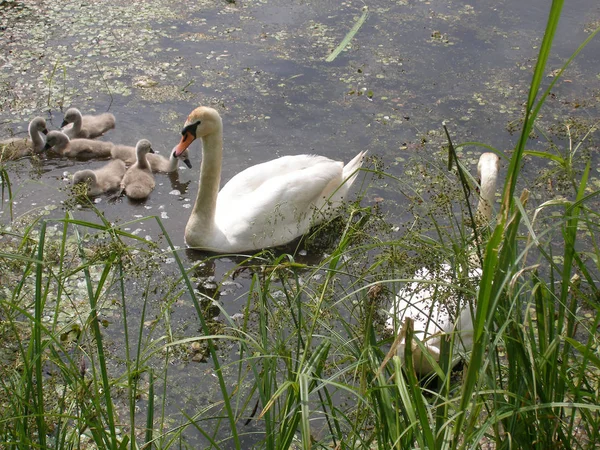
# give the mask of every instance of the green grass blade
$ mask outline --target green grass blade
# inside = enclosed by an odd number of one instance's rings
[[[35,411],[38,430],[37,431],[40,448],[46,449],[46,429],[44,413],[44,407],[43,376],[42,372],[43,360],[42,331],[42,319],[44,307],[44,297],[42,292],[44,248],[45,242],[46,222],[42,220],[38,245],[38,250],[36,268],[35,295],[35,313],[33,333],[34,349],[33,353],[36,378],[36,392]]]
[[[352,28],[347,34],[342,41],[330,55],[326,58],[325,62],[331,62],[335,60],[344,49],[350,42],[362,26],[366,20],[368,16],[368,7],[364,6],[363,8],[363,12],[361,16]]]
[[[219,384],[231,429],[234,447],[239,450],[241,447],[237,430],[236,418],[232,410],[230,396],[223,375],[219,359],[212,340],[207,340],[209,350]],[[181,260],[161,220],[156,216],[156,220],[165,238],[173,256],[179,268],[181,275],[194,304],[198,318],[205,336],[210,336],[211,332],[206,322],[200,305],[196,296],[194,287],[191,283]]]
[[[553,0],[548,19],[546,28],[538,56],[531,83],[525,113],[525,119],[521,134],[510,162],[504,190],[502,207],[501,212],[504,222],[507,221],[510,209],[510,202],[513,197],[516,186],[516,182],[520,171],[522,157],[525,150],[528,139],[539,110],[545,99],[545,96],[541,98],[536,108],[534,108],[538,93],[544,74],[546,65],[560,17],[564,1],[562,0]]]
[[[1,195],[2,205],[5,201],[5,188],[7,192],[7,197],[6,201],[9,206],[9,212],[10,220],[13,221],[13,203],[12,188],[9,176],[4,166],[0,166],[0,180],[2,187],[1,191]]]
[[[309,387],[309,374],[303,372],[299,374],[298,379],[299,397],[301,414],[300,425],[302,440],[302,447],[306,450],[310,450],[311,446],[310,416]]]
[[[83,268],[90,307],[90,324],[94,337],[100,370],[106,413],[107,425],[110,435],[111,447],[117,447],[116,425],[114,421],[115,417],[111,394],[111,384],[109,380],[103,343],[103,339],[98,320],[97,301],[102,289],[100,282],[95,292],[88,266],[84,264]],[[74,227],[79,252],[79,256],[82,262],[86,261],[86,257],[82,238],[79,233],[77,227]],[[105,281],[112,264],[112,260],[105,268],[101,276],[101,282]],[[97,406],[99,411],[102,409],[99,404]]]
[[[153,439],[154,413],[154,375],[152,370],[150,370],[149,377],[149,382],[148,401],[147,408],[146,427],[146,431],[144,441],[145,445],[151,443]],[[131,441],[134,442],[133,436]]]

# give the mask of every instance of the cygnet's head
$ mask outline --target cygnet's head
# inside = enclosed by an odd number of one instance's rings
[[[191,160],[190,162],[189,155],[189,151],[190,150],[186,149],[179,155],[179,159],[183,160],[183,161],[187,167],[191,169],[192,167]],[[177,158],[177,155],[175,150],[173,150],[171,154],[172,159],[173,158]]]
[[[30,122],[30,131],[39,132],[40,132],[46,135],[48,134],[48,131],[45,119],[41,117],[37,116]]]
[[[79,117],[80,119],[82,115],[80,111],[76,108],[69,108],[65,113],[62,124],[61,123],[61,128],[65,126],[70,123],[74,123]]]
[[[57,150],[62,150],[66,147],[70,140],[69,140],[68,136],[61,132],[62,131],[54,130],[47,134],[46,142],[44,150],[48,150],[52,148],[56,147]]]
[[[146,155],[148,153],[154,153],[154,151],[151,144],[149,140],[145,139],[142,139],[137,142],[136,147],[136,152],[138,156],[142,155]]]
[[[96,176],[94,172],[91,170],[87,169],[85,170],[81,170],[76,172],[73,176],[72,184],[75,185],[79,183],[86,183],[90,184],[94,182],[96,182]]]

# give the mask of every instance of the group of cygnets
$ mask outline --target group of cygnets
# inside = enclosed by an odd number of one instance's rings
[[[33,154],[40,154],[47,151],[70,158],[84,159],[99,158],[112,158],[110,162],[99,169],[93,170],[87,169],[74,172],[72,184],[87,183],[89,196],[96,196],[111,191],[119,191],[132,199],[142,200],[148,197],[155,187],[155,183],[153,173],[161,172],[168,173],[176,171],[178,167],[178,158],[172,154],[169,159],[154,153],[150,142],[146,139],[140,139],[135,147],[97,140],[96,139],[115,127],[115,116],[110,113],[95,115],[84,115],[76,108],[71,108],[66,111],[60,130],[48,131],[44,118],[36,117],[29,123],[29,138],[13,138],[0,141],[0,160],[16,159]],[[181,157],[187,166],[192,168],[186,152]]]

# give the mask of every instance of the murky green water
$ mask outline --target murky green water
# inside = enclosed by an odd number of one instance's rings
[[[225,127],[223,182],[247,166],[287,154],[316,153],[346,161],[363,148],[382,159],[388,172],[401,178],[407,160],[417,157],[444,164],[442,121],[446,122],[456,141],[482,141],[506,152],[514,146],[516,138],[509,129],[519,122],[545,24],[547,2],[505,0],[484,5],[454,1],[335,1],[245,0],[232,4],[211,1],[175,2],[156,0],[140,2],[4,2],[0,4],[0,136],[24,135],[29,120],[37,114],[47,118],[50,129],[58,128],[65,108],[76,105],[85,113],[109,111],[117,117],[117,127],[102,139],[132,145],[140,138],[148,138],[163,156],[179,141],[179,131],[189,112],[203,103],[220,109]],[[600,119],[600,42],[596,39],[584,50],[552,92],[539,124],[561,145],[567,145],[563,126],[569,122],[587,130]],[[196,146],[191,157],[194,167],[172,176],[156,175],[157,187],[148,200],[140,204],[123,199],[112,203],[102,196],[96,205],[110,221],[126,222],[150,215],[160,216],[175,244],[184,247],[183,230],[196,194],[200,157]],[[43,158],[39,161],[25,159],[7,165],[15,191],[14,211],[17,217],[43,212],[49,217],[63,218],[69,174],[84,167],[97,168],[105,163]],[[600,7],[595,0],[584,0],[566,5],[548,70],[557,70],[593,29],[600,25]],[[393,223],[403,223],[405,207],[397,185],[374,179],[364,198],[365,205],[379,202]],[[370,15],[347,49],[331,64],[324,60],[359,18],[366,4]],[[249,278],[241,275],[221,301],[232,314],[240,309]],[[159,229],[150,219],[127,225],[128,230],[158,241]],[[220,279],[235,263],[223,258],[200,274]],[[595,162],[592,184],[599,185],[597,130],[585,146]],[[197,366],[181,365],[181,384],[197,384]],[[173,318],[183,324],[189,316],[191,305],[178,305]],[[523,183],[532,186],[540,168],[527,164]],[[473,147],[463,156],[472,169],[480,151]],[[94,220],[94,213],[83,209],[73,212],[78,219]],[[530,143],[533,148],[548,149],[541,135]],[[545,190],[531,201],[540,201],[559,192]],[[10,221],[6,204],[0,215],[3,225]],[[199,255],[182,253],[188,265]]]

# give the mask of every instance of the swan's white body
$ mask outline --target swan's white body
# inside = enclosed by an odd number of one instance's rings
[[[471,350],[473,345],[473,317],[475,310],[471,311],[468,296],[457,294],[450,285],[456,285],[456,280],[465,279],[453,273],[453,268],[447,264],[442,264],[438,270],[433,272],[423,267],[415,273],[414,280],[402,289],[397,295],[386,323],[386,328],[392,332],[399,328],[400,339],[397,349],[398,356],[403,360],[406,346],[405,336],[408,317],[413,320],[414,337],[420,340],[434,361],[439,362],[441,350],[441,340],[445,335],[454,334],[454,341],[452,366],[460,360],[461,355]],[[478,164],[481,192],[475,218],[479,225],[486,223],[491,219],[499,167],[499,157],[493,153],[483,153]],[[418,373],[425,374],[433,371],[433,366],[421,351],[421,347],[412,342],[413,364]],[[466,276],[477,284],[481,276],[481,270],[478,266],[469,269]],[[471,265],[478,265],[474,258],[470,258]]]
[[[76,139],[70,140],[66,134],[60,131],[55,130],[48,133],[46,140],[46,144],[45,148],[66,157],[83,159],[98,158],[106,158],[111,156],[111,151],[114,146],[113,143],[89,139]]]
[[[452,276],[452,266],[443,263],[435,273],[425,268],[419,269],[414,275],[415,280],[404,287],[396,296],[396,303],[391,309],[385,328],[394,332],[394,317],[401,336],[397,349],[397,354],[404,360],[406,342],[405,337],[408,317],[413,320],[414,337],[420,340],[435,362],[439,362],[441,351],[441,339],[446,335],[454,334],[454,341],[452,365],[456,364],[462,355],[472,349],[473,341],[473,330],[472,313],[465,295],[460,296],[453,290],[458,278]],[[412,346],[413,364],[418,373],[425,374],[433,371],[433,367],[419,347],[414,341]],[[476,284],[481,277],[481,269],[470,269],[467,276]]]
[[[83,182],[88,182],[88,190],[87,194],[90,196],[97,196],[110,191],[119,189],[121,182],[126,171],[126,166],[124,162],[120,160],[115,160],[98,169],[94,170],[87,169],[74,172],[72,183],[74,185]]]
[[[41,117],[35,117],[29,124],[28,128],[29,134],[29,138],[12,138],[0,141],[0,160],[6,160],[15,159],[35,153],[41,152],[44,148],[46,141],[46,135],[48,132],[45,120]]]
[[[198,195],[190,217],[185,229],[185,240],[189,247],[223,253],[249,251],[283,245],[304,234],[312,227],[335,216],[336,212],[361,166],[365,152],[361,152],[347,164],[320,156],[309,155],[287,156],[253,166],[234,176],[219,192],[222,158],[222,121],[216,110],[206,107],[199,107],[190,114],[184,126],[182,140],[174,150],[178,156],[198,137],[202,138],[202,160]]]
[[[126,171],[121,183],[121,190],[130,198],[136,200],[142,200],[148,197],[155,187],[155,181],[149,164],[146,157],[148,153],[153,152],[150,142],[145,139],[141,139],[136,146],[137,161]]]
[[[97,115],[84,115],[76,108],[69,108],[66,112],[61,127],[66,135],[71,139],[78,139],[82,138],[89,139],[93,139],[102,135],[115,127],[115,118],[113,114],[109,113],[104,113]]]

